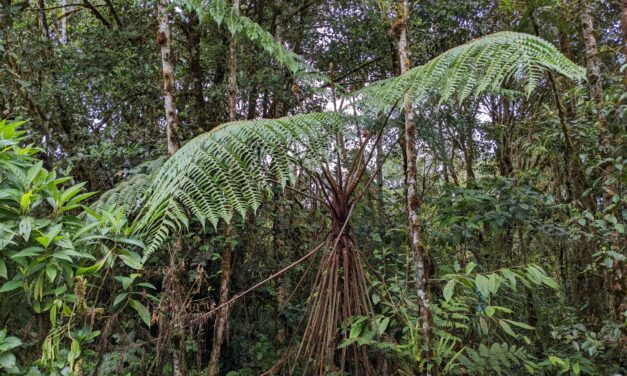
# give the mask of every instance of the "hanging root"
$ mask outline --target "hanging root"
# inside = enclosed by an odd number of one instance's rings
[[[371,367],[366,349],[353,344],[337,350],[340,341],[348,339],[349,321],[353,316],[365,316],[372,317],[373,310],[369,298],[367,277],[362,266],[359,252],[351,238],[344,234],[340,238],[331,252],[323,256],[309,304],[309,315],[304,335],[296,355],[297,360],[289,371],[292,375],[297,362],[303,366],[302,374],[309,373],[323,375],[334,372],[347,373],[353,375],[371,375]]]

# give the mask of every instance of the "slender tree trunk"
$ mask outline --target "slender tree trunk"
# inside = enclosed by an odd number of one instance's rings
[[[68,17],[62,17],[60,21],[60,42],[64,45],[68,43],[67,25],[67,21]],[[59,0],[59,4],[62,8],[62,12],[70,11],[71,9],[70,8],[66,8],[66,0]]]
[[[274,37],[277,43],[283,44],[284,20],[284,9],[285,5],[282,0],[276,0],[274,8],[275,14],[275,24]],[[284,104],[282,98],[282,94],[280,90],[274,93],[272,107],[272,114],[274,118],[278,118],[284,116]],[[283,77],[282,71],[276,73]]]
[[[178,127],[178,119],[176,105],[176,92],[170,34],[169,17],[167,13],[167,3],[161,1],[158,5],[159,25],[156,39],[161,51],[162,71],[162,84],[164,99],[164,107],[166,118],[166,132],[168,157],[174,155],[180,147],[180,143]],[[185,281],[180,281],[185,263],[181,261],[181,254],[182,244],[179,238],[171,251],[168,275],[174,280],[167,284],[166,293],[169,302],[177,302],[170,325],[173,330],[172,338],[173,350],[173,376],[180,376],[187,375],[184,332],[182,328],[181,318],[185,313],[185,308],[179,305],[185,305],[185,301],[181,302],[180,292],[176,289]]]
[[[214,329],[213,345],[208,368],[208,376],[216,376],[219,371],[219,362],[221,349],[228,326],[230,307],[226,306],[217,313]],[[225,224],[224,231],[224,250],[222,256],[221,271],[220,294],[220,305],[228,301],[231,281],[231,269],[232,249],[230,235],[230,224]],[[229,114],[229,121],[236,121],[237,87],[237,35],[231,35],[229,63],[228,90]],[[232,5],[235,11],[239,14],[240,0],[233,0]]]
[[[418,194],[416,156],[417,158],[415,135],[416,131],[411,98],[406,95],[404,103],[404,130],[405,148],[407,159],[406,179],[407,191],[407,206],[409,226],[409,236],[416,277],[418,304],[421,321],[422,342],[429,347],[432,335],[432,316],[430,304],[430,295],[428,283],[426,249],[424,245],[419,214],[421,206],[421,200]],[[407,71],[411,65],[408,55],[408,43],[407,39],[408,29],[408,15],[409,9],[408,0],[400,0],[399,9],[400,26],[398,44],[398,50],[401,74]],[[431,350],[426,350],[425,359],[429,364]],[[431,371],[425,371],[427,375]]]
[[[587,75],[591,99],[595,105],[600,131],[600,137],[599,141],[601,154],[604,159],[611,155],[612,143],[612,132],[610,131],[604,110],[604,104],[602,80],[601,65],[596,38],[594,34],[594,21],[590,7],[587,1],[584,1],[580,16],[581,20],[586,55]],[[603,166],[602,175],[602,180],[604,208],[606,208],[610,205],[616,189],[615,184],[607,184],[606,181],[611,178],[613,171],[613,167],[611,163],[607,163]]]
[[[38,0],[39,14],[39,21],[43,36],[48,40],[50,39],[50,34],[49,30],[48,23],[45,11],[45,4],[44,0]]]
[[[201,31],[198,16],[192,11],[188,16],[187,21],[183,23],[182,28],[186,36],[187,42],[187,47],[189,55],[189,66],[191,78],[191,90],[194,101],[193,105],[196,117],[197,127],[201,130],[206,131],[210,131],[205,111],[205,103],[203,91],[203,71],[200,56]]]
[[[166,119],[167,145],[168,155],[173,155],[180,147],[177,111],[176,106],[176,92],[174,71],[169,22],[169,16],[167,13],[167,3],[160,2],[158,6],[159,20],[159,26],[156,40],[160,47],[161,52],[164,105]]]
[[[227,331],[230,306],[226,306],[218,310],[214,327],[213,346],[208,367],[208,376],[218,376],[221,347]],[[225,241],[221,264],[221,275],[219,305],[226,303],[229,299],[231,275],[231,268],[232,250],[230,232],[230,227],[227,223],[224,228],[224,241]]]
[[[627,65],[627,0],[622,0],[622,15],[621,20],[622,36],[623,50],[624,60]],[[623,73],[624,73],[623,83],[624,85],[624,90],[627,91],[627,69],[625,69]]]
[[[232,35],[230,45],[229,69],[228,84],[229,112],[229,121],[235,121],[237,116],[236,112],[237,96],[237,50],[238,46],[237,39],[237,35]],[[239,0],[233,0],[232,5],[235,10],[239,15]]]

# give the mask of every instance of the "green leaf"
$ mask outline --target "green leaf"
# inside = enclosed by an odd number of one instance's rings
[[[129,299],[129,305],[137,312],[144,323],[149,327],[150,327],[150,313],[148,309],[148,308],[138,301],[133,299]]]
[[[23,210],[26,211],[30,205],[31,201],[32,191],[30,191],[23,194],[20,199],[20,205]]]
[[[40,247],[30,247],[23,250],[12,256],[10,257],[13,259],[21,258],[24,257],[39,256],[42,251],[43,253],[44,249]]]
[[[542,283],[548,287],[553,289],[558,290],[559,288],[559,286],[557,282],[552,278],[546,275],[544,275],[542,279]]]
[[[145,246],[143,242],[141,240],[129,238],[116,238],[115,241],[118,242],[127,244],[131,245],[136,246],[143,249]]]
[[[494,307],[492,306],[487,306],[485,309],[485,313],[488,317],[492,317],[496,311]]]
[[[380,302],[380,298],[378,294],[374,293],[373,293],[372,297],[372,301],[374,305],[378,304]]]
[[[131,286],[135,278],[132,278],[124,276],[116,276],[113,278],[122,283],[123,289],[126,290]]]
[[[5,282],[0,289],[0,293],[13,291],[14,290],[22,286],[22,282],[21,280],[17,280],[13,279],[15,280]]]
[[[380,334],[384,333],[387,328],[390,321],[390,317],[387,317],[380,321],[380,322],[377,328],[377,332]]]
[[[527,324],[520,322],[507,319],[504,320],[510,324],[524,329],[531,330],[535,330],[535,328]]]
[[[99,271],[105,263],[108,257],[104,257],[94,265],[88,267],[84,267],[77,269],[76,274],[77,276],[86,275],[92,275]]]
[[[55,279],[58,272],[55,266],[50,264],[49,263],[46,267],[45,271],[48,278],[51,283],[54,282]]]
[[[6,347],[5,351],[9,351],[22,345],[22,341],[18,338],[13,336],[9,336],[4,339],[4,346]]]
[[[467,275],[471,273],[474,269],[476,266],[476,264],[472,261],[468,263],[465,268],[465,272]]]
[[[11,353],[5,352],[7,353],[4,353],[0,354],[0,369],[10,369],[16,366],[16,356]]]
[[[513,331],[511,327],[506,321],[502,320],[498,320],[498,322],[502,329],[509,335],[515,338],[517,337],[517,334]]]
[[[614,215],[610,214],[606,214],[604,217],[606,220],[608,222],[615,225],[617,223],[617,219]]]
[[[489,298],[490,294],[490,282],[488,278],[482,275],[477,275],[475,278],[475,284],[477,289],[485,298]]]
[[[443,296],[445,300],[445,301],[449,301],[452,297],[453,295],[456,282],[457,281],[453,279],[448,281],[443,289]]]
[[[19,228],[18,232],[27,242],[29,238],[32,230],[32,226],[33,222],[31,217],[25,217],[20,221]]]
[[[0,277],[7,279],[8,277],[8,273],[5,261],[0,259]]]
[[[127,298],[128,294],[128,293],[125,292],[123,293],[118,294],[114,300],[113,305],[113,307],[117,306],[118,304]]]
[[[128,252],[125,254],[121,254],[119,255],[123,262],[128,266],[132,268],[137,270],[141,270],[143,268],[143,264],[140,256],[137,254],[133,252]]]
[[[349,334],[349,338],[353,339],[359,337],[360,333],[361,335],[362,326],[362,322],[360,321],[361,322],[356,322],[351,325],[350,333]]]
[[[153,284],[145,282],[143,282],[136,285],[139,286],[140,286],[148,288],[155,290],[156,290],[156,288]]]

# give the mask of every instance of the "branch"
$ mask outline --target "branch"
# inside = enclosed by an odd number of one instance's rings
[[[109,29],[113,28],[112,27],[111,23],[103,17],[103,15],[97,10],[95,6],[91,4],[88,0],[83,0],[83,6],[89,9],[94,16],[99,20]]]

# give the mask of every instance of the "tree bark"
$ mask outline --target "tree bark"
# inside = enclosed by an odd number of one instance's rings
[[[169,156],[173,155],[180,147],[177,112],[176,107],[176,93],[173,63],[169,22],[169,16],[167,13],[167,4],[161,1],[158,6],[159,20],[159,26],[157,36],[157,43],[159,44],[161,52],[164,105],[166,120],[167,142],[167,148]]]
[[[625,64],[627,64],[627,0],[622,0],[622,13],[621,22],[622,34],[623,52]],[[623,82],[624,86],[624,90],[627,91],[627,69],[624,69],[623,73],[624,75]]]
[[[231,35],[229,66],[228,87],[229,109],[229,121],[235,121],[237,116],[236,110],[237,98],[237,50],[238,46],[237,39],[237,35]],[[239,14],[240,0],[233,0],[232,5],[238,15]]]
[[[418,194],[416,156],[417,158],[415,135],[416,131],[411,98],[406,94],[404,101],[404,125],[405,153],[407,157],[407,168],[405,172],[407,191],[407,206],[409,226],[409,239],[415,269],[418,305],[420,313],[422,342],[429,348],[432,335],[432,316],[430,304],[430,296],[427,271],[427,252],[423,242],[420,217],[421,200]],[[408,29],[408,15],[409,9],[408,0],[399,0],[399,16],[400,25],[398,43],[398,50],[401,74],[407,71],[410,67],[410,61],[408,55],[408,43],[407,39]],[[425,362],[430,363],[430,349],[424,355]],[[425,374],[430,374],[430,370],[425,367]]]
[[[203,70],[200,58],[200,53],[201,33],[199,19],[195,12],[191,12],[187,16],[187,20],[182,25],[182,29],[185,34],[187,41],[187,47],[189,55],[189,67],[191,78],[191,90],[194,101],[193,105],[196,117],[197,127],[203,131],[210,131],[205,111],[205,102],[203,90]]]
[[[228,326],[230,307],[228,306],[218,310],[214,327],[213,345],[208,368],[208,376],[216,376],[219,371],[219,362],[221,349]],[[224,250],[222,256],[221,271],[220,294],[220,306],[229,300],[229,295],[231,280],[231,269],[232,249],[230,235],[231,230],[229,224],[225,224],[224,231]],[[228,90],[229,114],[229,121],[235,121],[237,117],[236,107],[237,99],[237,35],[231,35],[229,63]],[[236,13],[239,14],[240,0],[233,0],[232,5]]]
[[[590,92],[590,97],[595,105],[597,118],[600,129],[600,139],[599,139],[601,155],[604,159],[611,155],[612,143],[612,133],[609,128],[604,110],[604,104],[602,80],[601,65],[596,38],[594,34],[594,22],[591,9],[588,2],[584,2],[580,15],[581,19],[586,56],[587,75]],[[616,190],[614,184],[606,184],[606,181],[613,175],[613,167],[611,163],[607,163],[603,166],[602,173],[602,186],[604,190],[603,195],[604,208],[607,208],[611,203]]]
[[[38,0],[39,14],[39,20],[42,33],[45,39],[50,40],[50,34],[49,30],[48,23],[45,11],[45,4],[44,0]]]
[[[167,12],[167,4],[165,0],[159,2],[158,7],[159,24],[156,41],[160,47],[162,66],[162,83],[166,121],[167,152],[170,157],[176,153],[180,147],[180,143],[178,127],[178,118],[176,106],[176,92],[169,22],[169,16]],[[182,317],[185,313],[185,301],[180,302],[181,296],[175,286],[180,286],[185,282],[181,280],[185,263],[181,261],[181,242],[179,238],[171,252],[169,270],[169,274],[174,280],[168,284],[171,288],[166,288],[166,294],[169,302],[179,302],[176,306],[170,325],[174,332],[172,336],[173,353],[173,376],[183,376],[187,374],[184,332],[182,328]]]
[[[277,43],[283,45],[284,19],[284,7],[285,5],[282,0],[276,0],[274,8],[275,15],[274,26],[274,31],[273,35]],[[284,104],[282,98],[282,94],[279,89],[278,91],[274,93],[272,105],[272,115],[275,119],[281,117],[285,115],[284,110]],[[281,76],[283,76],[281,72],[277,72]]]
[[[208,376],[214,376],[218,375],[219,369],[219,362],[222,343],[224,342],[225,334],[227,330],[230,307],[230,305],[222,308],[217,312],[214,328],[213,345],[208,368]],[[230,227],[227,223],[224,228],[224,238],[225,244],[222,256],[219,306],[225,304],[229,299],[231,276],[231,268],[232,250],[230,232]]]
[[[62,17],[60,21],[60,40],[61,44],[65,45],[68,43],[67,24],[67,17]],[[66,6],[66,0],[59,0],[59,5],[64,9]],[[70,7],[67,11],[71,11]]]

